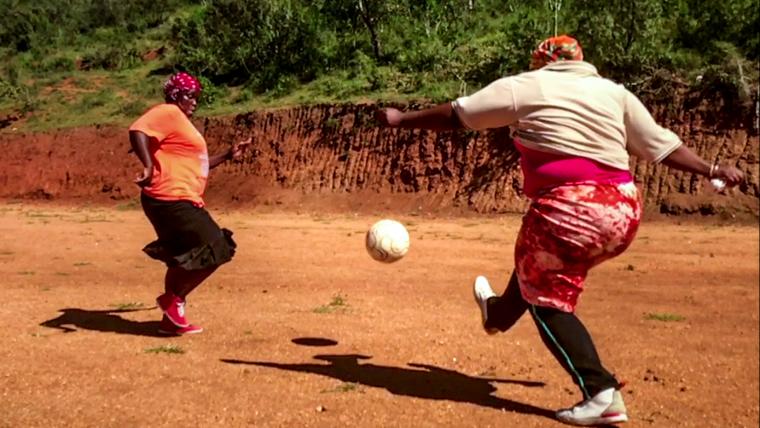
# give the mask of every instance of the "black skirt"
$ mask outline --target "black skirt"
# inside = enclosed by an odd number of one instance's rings
[[[220,228],[204,208],[197,207],[187,201],[163,201],[141,194],[141,203],[145,214],[153,226],[158,238],[143,248],[144,252],[153,258],[162,261],[169,267],[177,267],[187,270],[198,270],[220,265],[230,261],[234,256],[236,245],[232,238],[233,233],[229,229]]]

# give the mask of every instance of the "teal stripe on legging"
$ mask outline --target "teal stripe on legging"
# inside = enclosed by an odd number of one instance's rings
[[[578,380],[578,383],[584,395],[584,398],[590,398],[589,394],[585,387],[585,385],[582,378],[573,365],[572,362],[567,354],[552,334],[548,327],[539,316],[535,308],[535,305],[530,305],[531,311],[536,320],[538,321],[543,329],[560,352],[563,356],[568,366],[572,372]]]

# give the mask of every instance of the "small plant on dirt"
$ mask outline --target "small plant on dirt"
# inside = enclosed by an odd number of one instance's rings
[[[667,322],[674,322],[681,321],[685,320],[685,317],[677,314],[667,313],[647,313],[644,318],[647,320],[651,320]]]
[[[53,214],[49,214],[44,212],[36,211],[30,211],[26,213],[26,216],[32,218],[45,218],[58,217],[57,215]]]
[[[119,211],[123,211],[136,210],[141,209],[141,205],[139,200],[137,199],[132,199],[127,202],[117,205],[116,208]]]
[[[331,118],[333,117],[326,119],[323,123],[323,127],[326,131],[331,132],[337,131],[340,126],[341,125],[337,118]]]
[[[111,222],[110,218],[109,220],[105,215],[98,215],[92,216],[86,215],[85,218],[78,221],[80,223],[86,223],[107,222]]]
[[[338,310],[344,310],[347,305],[346,300],[340,295],[335,295],[333,299],[329,304],[320,306],[313,311],[316,313],[330,313],[334,312]]]
[[[87,262],[76,262],[72,265],[78,267],[91,265],[93,263]]]
[[[364,392],[360,389],[358,384],[350,382],[346,382],[339,385],[334,388],[323,390],[319,392],[324,393],[339,393],[355,391],[358,392]]]
[[[186,352],[182,348],[177,345],[162,345],[157,347],[145,349],[144,353],[152,353],[157,354],[161,353],[174,354],[183,354]]]
[[[128,310],[137,309],[145,307],[145,305],[141,302],[127,302],[123,303],[118,303],[112,304],[109,306],[118,310]]]

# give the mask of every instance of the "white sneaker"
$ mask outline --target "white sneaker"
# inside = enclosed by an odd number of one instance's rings
[[[487,334],[491,335],[496,333],[499,331],[494,328],[486,328],[486,322],[488,317],[487,312],[487,302],[489,298],[496,296],[491,287],[487,279],[483,276],[477,276],[473,286],[473,292],[474,298],[480,309],[482,317],[482,325]]]
[[[619,391],[614,388],[609,388],[600,392],[593,397],[580,403],[569,409],[563,409],[556,412],[557,419],[567,424],[583,426],[608,424],[625,422],[628,420],[627,413],[622,397]]]

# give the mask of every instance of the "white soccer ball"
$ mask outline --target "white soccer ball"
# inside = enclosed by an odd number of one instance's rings
[[[404,226],[397,221],[389,219],[384,219],[373,224],[366,234],[365,245],[368,252],[372,258],[378,261],[386,263],[392,263],[402,258],[408,251],[410,243],[410,238],[408,232]]]

